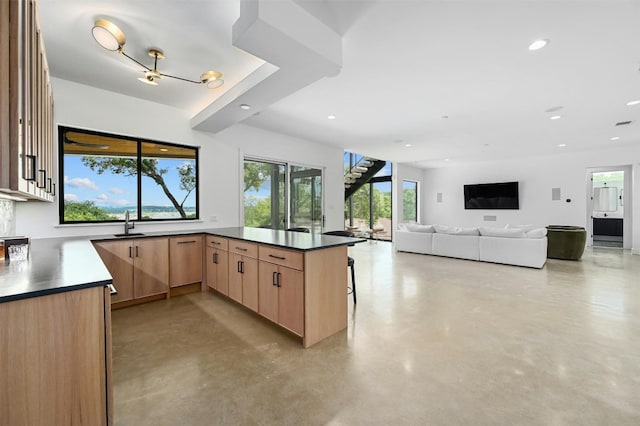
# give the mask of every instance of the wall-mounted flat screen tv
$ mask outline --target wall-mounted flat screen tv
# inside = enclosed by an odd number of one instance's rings
[[[464,185],[464,195],[465,209],[519,209],[519,197],[518,182],[504,182],[502,183],[474,184],[470,185]]]

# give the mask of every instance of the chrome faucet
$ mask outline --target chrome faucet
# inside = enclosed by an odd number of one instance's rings
[[[127,235],[129,234],[129,230],[134,228],[135,226],[134,222],[130,223],[130,214],[128,210],[126,210],[125,214],[125,218],[124,231],[125,235]]]

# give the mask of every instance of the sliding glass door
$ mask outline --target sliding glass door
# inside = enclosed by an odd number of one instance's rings
[[[244,226],[277,229],[284,229],[286,213],[285,207],[286,191],[286,165],[277,163],[244,159]]]
[[[323,224],[322,217],[322,170],[301,166],[291,166],[290,171],[290,209],[291,213],[290,222],[290,227],[304,227],[308,228],[313,232],[321,232]]]
[[[291,227],[304,227],[309,228],[311,232],[322,232],[323,222],[323,207],[322,170],[311,167],[253,159],[244,159],[244,185],[243,190],[244,226],[277,229],[285,229]]]

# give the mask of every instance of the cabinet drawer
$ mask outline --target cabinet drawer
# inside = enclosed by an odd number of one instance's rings
[[[302,252],[288,250],[267,246],[259,246],[259,258],[260,260],[276,264],[290,268],[299,270],[303,270],[304,261]]]
[[[206,236],[206,245],[213,248],[216,248],[224,250],[228,250],[228,239],[215,236]]]
[[[247,243],[243,241],[235,240],[229,240],[228,251],[236,253],[245,256],[256,258],[258,257],[258,248],[257,244]]]

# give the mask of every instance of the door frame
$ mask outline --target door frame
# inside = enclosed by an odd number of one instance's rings
[[[588,235],[587,242],[587,246],[593,246],[593,220],[592,216],[593,208],[593,186],[592,177],[593,173],[620,171],[624,171],[624,180],[623,203],[624,207],[623,214],[623,249],[631,249],[633,241],[632,212],[632,196],[633,190],[632,165],[624,165],[622,166],[612,166],[587,168],[586,177],[586,227]]]

